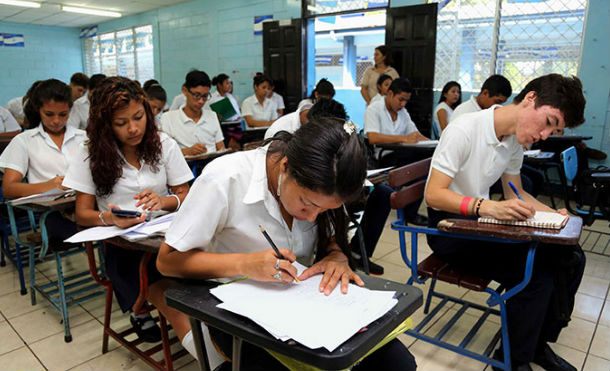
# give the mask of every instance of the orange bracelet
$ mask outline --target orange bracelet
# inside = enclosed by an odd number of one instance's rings
[[[472,198],[472,197],[467,196],[465,197],[464,197],[461,203],[460,209],[460,213],[464,216],[468,216],[468,206]]]

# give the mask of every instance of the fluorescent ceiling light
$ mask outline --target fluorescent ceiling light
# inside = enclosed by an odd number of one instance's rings
[[[122,14],[118,12],[111,11],[86,8],[67,6],[62,5],[61,8],[62,11],[84,14],[118,18],[122,16]]]
[[[0,0],[0,5],[8,5],[24,7],[35,8],[40,8],[41,4],[37,2],[26,1],[14,0]]]

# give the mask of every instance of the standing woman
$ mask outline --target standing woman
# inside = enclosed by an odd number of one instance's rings
[[[247,129],[270,126],[278,116],[276,104],[272,100],[267,97],[270,89],[270,79],[266,76],[262,74],[254,76],[253,83],[255,94],[245,99],[242,104],[242,113],[247,125]]]
[[[14,137],[0,157],[0,167],[4,172],[2,183],[2,190],[5,198],[17,198],[42,193],[60,187],[68,167],[70,157],[74,156],[85,137],[85,132],[66,125],[69,117],[72,101],[70,88],[64,83],[55,79],[49,79],[41,82],[28,92],[28,98],[24,110],[28,122],[37,126]],[[61,243],[67,238],[76,232],[76,226],[74,222],[65,218],[59,213],[51,213],[47,219],[46,224],[49,235],[49,241],[52,245]],[[22,182],[23,178],[27,178],[28,183]]]
[[[366,148],[355,126],[327,118],[315,118],[292,134],[284,131],[278,133],[263,146],[251,151],[245,151],[218,158],[205,167],[167,233],[157,259],[157,266],[162,273],[169,276],[200,279],[225,279],[243,276],[259,281],[292,282],[297,275],[296,269],[291,263],[298,258],[300,262],[312,266],[297,277],[303,281],[316,274],[323,274],[319,290],[328,296],[339,284],[341,292],[346,293],[350,279],[362,286],[364,282],[350,268],[348,260],[349,252],[346,229],[348,220],[342,204],[361,193],[366,173]],[[354,370],[381,369],[413,370],[416,366],[413,357],[401,342],[395,339],[362,361]],[[286,369],[263,349],[244,343],[242,350],[242,369]],[[210,328],[210,335],[225,356],[231,356],[231,336]],[[258,228],[262,225],[281,248],[280,252],[287,260],[279,260]],[[186,349],[194,348],[182,341]]]
[[[368,107],[372,98],[378,93],[377,88],[377,82],[380,75],[383,74],[389,75],[393,80],[399,77],[398,73],[391,65],[393,64],[393,60],[390,48],[384,45],[379,45],[374,52],[374,66],[369,67],[366,69],[361,82],[361,93]]]
[[[223,73],[221,73],[212,79],[212,85],[216,87],[216,91],[212,93],[211,97],[206,104],[205,108],[209,108],[210,104],[214,103],[226,97],[228,98],[232,105],[236,113],[225,121],[235,121],[241,119],[241,114],[238,102],[235,98],[230,92],[232,89],[232,82],[229,76]]]
[[[188,183],[193,177],[177,143],[167,135],[158,131],[150,105],[143,91],[136,82],[123,77],[112,77],[104,81],[97,89],[91,100],[91,119],[87,128],[88,141],[80,147],[64,180],[64,185],[76,189],[76,217],[79,224],[85,226],[102,226],[115,225],[121,228],[127,228],[144,221],[146,214],[158,214],[177,210],[189,191]],[[130,310],[140,291],[138,269],[142,253],[113,246],[106,250],[106,267],[120,306],[123,312]],[[156,269],[153,258],[148,267],[149,284],[148,299],[170,322],[180,338],[191,328],[186,316],[166,306],[163,293],[169,281],[163,279]],[[132,316],[131,321],[141,340],[156,341],[159,333],[154,324],[146,326],[146,319]],[[140,210],[143,216],[136,218],[117,217],[110,209]],[[147,332],[146,328],[156,328],[156,333]]]
[[[446,83],[442,90],[438,105],[436,107],[434,112],[433,119],[436,131],[439,137],[448,124],[451,116],[454,110],[462,101],[460,84],[455,81],[451,81]]]

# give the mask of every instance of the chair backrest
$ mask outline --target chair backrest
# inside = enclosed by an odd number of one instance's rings
[[[440,139],[440,131],[437,123],[435,122],[433,122],[432,127],[434,138],[432,139]]]
[[[567,181],[572,181],[575,177],[577,173],[578,169],[578,159],[577,152],[574,146],[573,146],[561,152],[560,158],[563,166],[563,170]]]
[[[431,157],[423,160],[409,164],[393,170],[389,172],[389,185],[395,189],[402,188],[392,193],[390,199],[392,209],[400,209],[422,198],[424,194],[426,179],[429,172],[431,161]]]

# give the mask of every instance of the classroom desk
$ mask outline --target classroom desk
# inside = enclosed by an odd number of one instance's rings
[[[381,149],[377,158],[380,159],[383,157],[384,151],[407,152],[411,153],[422,158],[431,157],[436,149],[437,143],[428,144],[424,145],[419,145],[416,143],[394,143],[390,144],[378,144],[374,146]]]
[[[532,149],[540,149],[544,151],[554,152],[559,153],[572,146],[575,146],[580,143],[584,141],[592,139],[592,136],[570,135],[551,135],[545,140],[537,142],[532,145]]]
[[[375,289],[396,291],[405,294],[400,297],[398,304],[386,314],[368,326],[368,330],[355,335],[331,353],[324,349],[310,349],[292,341],[283,342],[278,340],[252,321],[246,318],[216,307],[221,302],[208,291],[217,286],[218,282],[202,281],[193,281],[182,283],[178,286],[168,289],[165,294],[168,305],[190,316],[194,342],[197,350],[201,370],[209,370],[199,323],[204,322],[209,325],[232,335],[234,347],[233,359],[238,361],[232,362],[233,370],[239,370],[239,363],[241,344],[243,340],[258,346],[266,348],[281,354],[322,369],[333,370],[338,370],[350,367],[407,318],[411,314],[422,305],[422,292],[418,288],[370,276],[360,275],[368,288]]]

